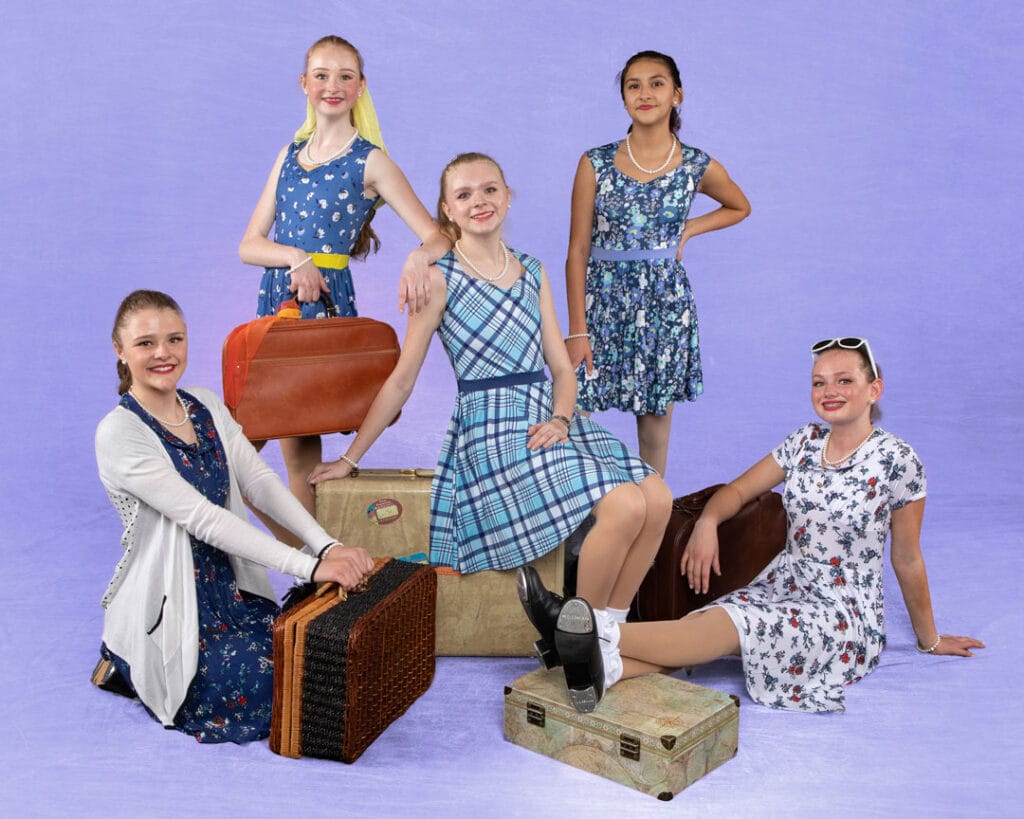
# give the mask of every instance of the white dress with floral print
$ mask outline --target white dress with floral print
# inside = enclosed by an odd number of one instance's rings
[[[714,602],[726,610],[738,630],[747,690],[755,701],[768,706],[811,711],[843,711],[846,685],[857,681],[877,667],[885,641],[882,580],[884,550],[893,511],[926,495],[924,470],[914,450],[902,440],[880,429],[840,468],[822,467],[821,454],[828,428],[812,422],[790,435],[771,453],[786,473],[783,495],[788,521],[787,546],[748,587],[736,591]]]

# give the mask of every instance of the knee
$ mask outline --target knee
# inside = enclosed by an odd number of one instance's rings
[[[667,524],[672,508],[673,497],[670,489],[663,479],[657,475],[650,475],[640,486],[645,502],[646,520],[658,526],[663,527]]]
[[[631,483],[625,483],[615,488],[604,497],[595,512],[595,516],[599,522],[605,522],[611,524],[623,534],[631,538],[643,525],[646,515],[646,503],[644,495],[639,486]]]

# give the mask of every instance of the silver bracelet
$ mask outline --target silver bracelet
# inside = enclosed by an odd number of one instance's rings
[[[934,643],[930,647],[926,648],[922,648],[919,642],[915,641],[915,646],[918,652],[928,654],[932,654],[940,644],[942,637],[939,633]]]
[[[571,334],[567,336],[563,341],[567,342],[574,339],[581,338],[590,338],[590,333],[578,333],[576,334]]]
[[[308,262],[312,261],[313,256],[308,256],[299,263],[290,267],[287,272],[289,275],[297,269],[303,266]]]
[[[353,470],[359,470],[359,463],[355,461],[344,454],[339,457],[339,460],[343,461],[352,467]]]

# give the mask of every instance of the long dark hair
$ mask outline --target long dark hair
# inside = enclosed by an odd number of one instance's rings
[[[682,90],[680,74],[674,59],[670,56],[654,50],[644,50],[633,55],[626,62],[622,70],[618,73],[617,78],[620,89],[620,95],[624,102],[624,85],[627,73],[632,64],[640,60],[652,60],[662,63],[668,71],[675,90]],[[671,112],[669,123],[669,129],[678,136],[681,125],[681,119],[677,106]]]
[[[118,349],[122,349],[122,343],[120,337],[120,331],[127,323],[130,316],[141,310],[150,308],[174,310],[183,320],[184,318],[181,308],[173,298],[163,292],[152,290],[141,289],[132,292],[123,299],[116,313],[112,331],[112,340]],[[117,362],[117,374],[119,379],[118,394],[123,395],[132,387],[132,378],[128,366],[119,358]]]

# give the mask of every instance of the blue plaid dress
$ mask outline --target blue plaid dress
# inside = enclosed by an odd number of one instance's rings
[[[439,458],[431,493],[431,562],[467,573],[488,569],[511,569],[548,553],[576,529],[605,494],[624,482],[640,482],[655,471],[602,427],[582,416],[573,417],[568,441],[535,452],[527,449],[528,427],[550,419],[554,407],[550,380],[459,393]],[[540,304],[541,264],[536,258],[512,251],[526,272],[508,289],[465,275],[452,252],[437,262],[447,281],[447,305],[438,331],[458,380],[479,380],[543,370]]]

